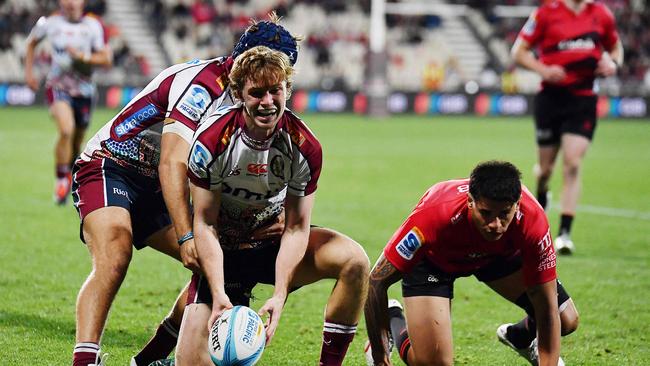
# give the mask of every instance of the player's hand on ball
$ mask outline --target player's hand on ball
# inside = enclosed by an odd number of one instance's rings
[[[225,293],[213,297],[212,311],[207,325],[208,327],[208,333],[216,321],[221,315],[225,310],[233,308],[233,306],[228,297]]]
[[[195,272],[200,271],[200,265],[198,259],[198,255],[195,244],[194,239],[190,239],[185,242],[180,248],[180,253],[182,262],[185,267]]]
[[[270,343],[279,323],[279,322],[286,298],[279,295],[275,295],[267,300],[265,304],[260,309],[258,313],[262,318],[266,314],[268,314],[268,318],[265,324],[266,330],[266,345],[271,344]]]
[[[565,79],[566,75],[563,67],[558,65],[549,65],[544,68],[541,74],[543,80],[552,83],[557,83]]]
[[[252,239],[255,240],[261,240],[281,236],[284,231],[285,225],[285,216],[284,211],[276,218],[274,222],[269,225],[259,228],[253,232]]]

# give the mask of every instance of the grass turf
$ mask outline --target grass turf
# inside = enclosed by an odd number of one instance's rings
[[[495,158],[513,161],[523,172],[526,185],[533,189],[531,168],[535,160],[532,123],[529,118],[502,118],[397,116],[386,120],[371,120],[352,115],[304,115],[324,147],[324,167],[319,184],[312,222],[339,230],[362,243],[373,263],[388,239],[427,188],[438,181],[466,176],[478,161]],[[593,144],[584,163],[582,205],[575,220],[573,237],[578,249],[573,257],[559,257],[559,275],[582,315],[579,331],[563,339],[562,356],[568,364],[591,365],[650,365],[648,332],[650,287],[646,279],[650,276],[650,188],[645,180],[650,178],[650,126],[647,121],[601,121]],[[0,184],[0,290],[0,365],[46,364],[53,365],[70,364],[74,338],[74,308],[77,291],[91,268],[88,253],[78,238],[78,219],[72,206],[55,207],[52,201],[54,127],[44,108],[3,108],[0,112],[0,164],[3,174]],[[134,254],[129,273],[113,305],[103,340],[103,349],[111,354],[110,365],[123,365],[146,342],[190,274],[171,259],[147,248]],[[524,314],[472,278],[457,280],[453,310],[455,362],[462,365],[524,365],[525,361],[498,343],[494,332],[501,323],[518,321]],[[264,353],[260,365],[314,365],[319,355],[323,306],[334,282],[325,281],[301,289],[289,298],[274,342]],[[346,365],[364,365],[362,347],[366,337],[363,321],[346,359]],[[100,109],[94,115],[91,130],[96,130],[116,112]],[[271,289],[267,286],[256,289],[254,308],[260,307]],[[561,165],[551,183],[555,201],[559,200]],[[553,235],[557,230],[559,213],[553,209],[549,212]],[[399,286],[391,287],[391,296],[400,297]]]

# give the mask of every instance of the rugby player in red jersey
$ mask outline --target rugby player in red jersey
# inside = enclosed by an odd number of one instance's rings
[[[353,339],[366,296],[368,283],[369,261],[362,247],[350,238],[330,229],[309,225],[322,163],[322,146],[302,120],[285,107],[291,92],[293,69],[286,54],[264,47],[254,47],[237,58],[230,74],[231,87],[239,103],[216,112],[206,119],[194,136],[188,164],[194,210],[194,233],[203,274],[193,276],[176,354],[176,365],[181,366],[213,366],[207,350],[209,329],[223,311],[236,305],[249,305],[252,289],[258,283],[274,284],[273,294],[258,311],[262,315],[269,315],[266,330],[267,344],[271,341],[279,323],[289,292],[324,278],[334,278],[336,282],[326,305],[320,362],[321,366],[340,366]],[[285,212],[285,229],[282,234],[263,240],[250,240],[250,234],[258,228]]]
[[[232,55],[208,60],[196,60],[172,66],[161,72],[130,102],[90,140],[73,168],[73,199],[81,220],[81,239],[86,243],[92,259],[93,268],[79,292],[76,309],[77,323],[73,366],[101,365],[100,342],[111,304],[127,272],[134,246],[138,249],[148,246],[183,262],[186,267],[196,271],[199,267],[192,231],[192,217],[189,200],[189,184],[187,176],[187,158],[193,133],[202,118],[221,105],[228,96],[228,75],[234,59],[246,50],[260,44],[285,52],[293,63],[297,59],[297,39],[279,24],[276,16],[269,21],[254,22],[245,32],[235,46]],[[158,328],[154,336],[141,352],[131,360],[131,366],[142,366],[167,356],[175,346],[187,297],[187,287],[180,294],[171,312]],[[251,235],[264,237],[282,232],[282,217]]]
[[[455,278],[473,275],[503,297],[525,310],[528,315],[517,324],[503,324],[497,331],[498,339],[517,351],[533,365],[558,365],[560,353],[560,336],[573,332],[578,327],[578,314],[572,300],[556,278],[556,256],[544,210],[520,181],[520,172],[509,162],[489,161],[476,166],[468,179],[441,182],[430,188],[387,244],[371,272],[368,298],[364,309],[369,341],[365,356],[369,364],[390,365],[390,352],[394,344],[403,361],[409,365],[451,365],[453,361],[453,347],[451,323],[451,303]],[[392,300],[390,309],[386,289],[401,279],[406,320],[399,304]]]
[[[52,63],[46,81],[46,95],[51,115],[56,123],[58,134],[54,151],[56,181],[54,195],[55,202],[60,205],[65,204],[70,193],[71,181],[70,171],[73,160],[78,156],[85,132],[90,122],[96,90],[92,77],[92,68],[98,66],[112,66],[112,52],[106,42],[102,24],[96,16],[84,13],[84,0],[59,0],[60,10],[49,16],[40,17],[28,37],[25,58],[25,80],[28,86],[35,91],[39,88],[39,82],[33,71],[33,67],[36,47],[43,40],[47,39],[52,49]]]
[[[580,172],[582,161],[592,140],[597,121],[597,97],[594,91],[594,80],[598,77],[606,77],[614,75],[623,58],[622,46],[617,33],[614,17],[604,4],[587,0],[560,0],[547,2],[532,14],[522,29],[512,49],[512,55],[516,63],[539,74],[542,78],[541,90],[535,98],[536,139],[538,147],[538,163],[535,170],[537,177],[537,199],[546,209],[548,185],[558,153],[562,149],[563,171],[563,180],[559,234],[555,241],[556,249],[560,254],[572,254],[575,245],[569,236],[580,192]],[[532,51],[534,47],[537,52],[537,58]]]

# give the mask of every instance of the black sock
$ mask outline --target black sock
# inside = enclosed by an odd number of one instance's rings
[[[548,202],[547,201],[547,190],[538,190],[537,193],[537,200],[544,210],[545,208],[546,210]]]
[[[407,358],[408,350],[410,347],[410,340],[408,339],[408,335],[405,318],[401,309],[397,307],[390,307],[389,310],[389,318],[391,334],[393,340],[394,346],[397,350],[399,352],[400,356],[405,363],[407,362]]]
[[[517,323],[509,327],[508,326],[507,335],[508,339],[515,347],[520,349],[528,347],[532,341],[536,336],[536,324],[533,318],[528,316]]]
[[[560,219],[560,223],[559,234],[557,235],[570,234],[572,222],[574,217],[573,215],[563,214],[562,214]]]

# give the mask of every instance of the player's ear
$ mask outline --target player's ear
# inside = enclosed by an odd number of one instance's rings
[[[470,192],[469,194],[468,192],[467,197],[467,203],[469,208],[472,208],[474,200]]]

